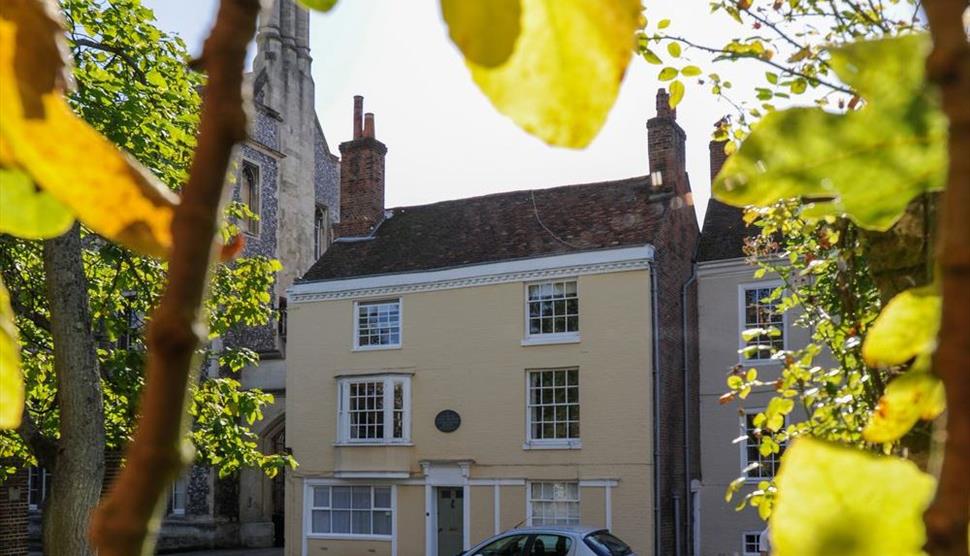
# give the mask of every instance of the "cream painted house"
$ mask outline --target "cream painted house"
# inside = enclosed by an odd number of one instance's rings
[[[695,537],[694,553],[703,556],[759,556],[758,540],[766,525],[751,506],[738,513],[734,506],[761,481],[772,477],[778,468],[780,456],[761,457],[758,453],[752,421],[755,415],[764,409],[774,393],[769,389],[751,392],[740,412],[737,403],[721,405],[718,400],[727,390],[726,380],[732,367],[757,368],[763,381],[778,378],[782,365],[764,351],[745,358],[739,351],[747,345],[740,334],[744,329],[775,327],[783,334],[770,340],[776,349],[794,349],[810,342],[809,330],[791,326],[791,315],[777,313],[765,299],[781,282],[775,277],[754,278],[755,267],[748,262],[743,252],[745,238],[756,233],[755,229],[747,229],[742,218],[742,210],[711,199],[705,216],[697,264],[700,379],[699,386],[701,465],[702,481],[694,486],[699,494],[697,508],[700,534]],[[712,180],[724,162],[723,143],[711,142]],[[732,503],[726,503],[724,497],[729,484],[741,476],[747,476],[746,483]],[[743,470],[756,463],[748,472]]]
[[[693,355],[682,334],[693,307],[692,287],[686,288],[697,231],[683,160],[683,135],[663,95],[657,98],[662,113],[649,121],[651,177],[500,194],[384,211],[383,160],[387,148],[374,137],[373,115],[355,114],[354,139],[342,144],[341,237],[289,292],[286,443],[301,464],[286,479],[287,555],[453,555],[500,531],[528,524],[581,524],[611,529],[641,554],[684,554],[691,541],[685,429],[684,382]]]

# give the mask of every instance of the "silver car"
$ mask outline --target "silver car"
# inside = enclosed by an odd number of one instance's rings
[[[636,556],[629,546],[605,529],[575,526],[535,526],[508,530],[484,541],[462,554],[462,556]]]

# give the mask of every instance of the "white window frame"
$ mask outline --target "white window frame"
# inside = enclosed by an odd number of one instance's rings
[[[304,484],[304,496],[303,533],[304,539],[332,539],[389,541],[394,542],[396,535],[397,501],[396,485],[388,484],[348,482],[339,482],[328,480],[306,480]],[[385,510],[391,512],[391,532],[387,534],[325,533],[313,533],[312,511],[321,509],[333,511],[333,496],[332,487],[369,487],[371,491],[371,507],[370,512]],[[390,488],[390,508],[374,508],[375,488]],[[330,488],[330,506],[314,507],[314,487],[325,487]],[[331,515],[331,530],[332,528],[332,513]],[[373,516],[371,529],[373,530]]]
[[[745,437],[740,443],[740,468],[745,476],[745,483],[757,483],[761,481],[771,480],[775,474],[767,475],[760,474],[756,476],[751,476],[749,472],[743,471],[747,466],[754,462],[748,460],[747,454],[748,442],[748,436],[747,419],[749,415],[753,417],[759,413],[764,412],[766,408],[749,408],[744,410],[743,414],[739,415],[740,436]],[[773,455],[779,462],[784,450],[787,446],[787,443],[781,445],[782,452]],[[783,429],[788,423],[788,417],[784,416]],[[757,469],[764,469],[760,465]]]
[[[185,515],[188,495],[188,480],[186,476],[179,476],[172,484],[169,491],[169,515],[180,516]],[[181,490],[182,498],[182,506],[176,506],[177,495],[180,489]]]
[[[577,277],[564,277],[537,281],[525,282],[523,289],[523,339],[521,343],[523,346],[570,343],[576,343],[581,341],[582,319],[582,309],[580,301],[580,292],[579,281]],[[577,320],[578,331],[555,333],[538,333],[534,334],[530,332],[530,303],[529,290],[530,286],[539,286],[559,282],[565,283],[571,282],[576,284],[576,298],[578,307]]]
[[[244,205],[260,218],[260,220],[252,220],[248,219],[244,222],[242,222],[240,227],[245,234],[251,237],[257,238],[260,236],[262,220],[262,193],[263,169],[261,164],[254,160],[247,158],[243,158],[239,165],[239,194],[240,202]],[[255,190],[253,193],[255,200],[255,208],[250,205],[242,196],[246,169],[247,165],[255,168],[256,174],[256,179]]]
[[[559,367],[555,368],[527,369],[525,375],[525,442],[522,449],[582,449],[582,418],[580,414],[580,436],[573,438],[536,439],[532,437],[532,412],[530,375],[534,373],[561,371],[576,371],[577,381],[576,385],[578,398],[576,405],[581,407],[582,401],[580,385],[580,373],[578,367]],[[568,401],[565,405],[570,405]]]
[[[533,504],[536,502],[546,502],[575,503],[579,513],[575,523],[562,523],[544,524],[549,526],[560,525],[577,525],[582,521],[581,506],[581,485],[580,481],[561,480],[536,480],[536,481],[526,481],[526,510],[527,514],[526,519],[528,526],[534,526],[534,508]],[[533,498],[533,485],[540,485],[543,484],[576,484],[576,499],[555,499]]]
[[[381,374],[338,377],[338,437],[337,445],[411,445],[411,376],[407,374]],[[350,408],[350,384],[383,382],[383,412],[384,438],[380,439],[369,438],[365,439],[357,439],[351,438]],[[402,384],[403,407],[402,424],[403,438],[393,438],[393,425],[394,409],[393,405],[394,387],[398,383]]]
[[[744,350],[748,345],[741,333],[747,329],[746,312],[746,291],[753,289],[763,289],[767,288],[774,289],[783,286],[783,282],[779,280],[767,280],[763,281],[743,283],[738,285],[738,355],[740,364],[751,365],[782,364],[780,360],[769,358],[762,359],[756,358],[749,358],[744,355]],[[787,311],[782,313],[782,349],[787,351],[789,343],[789,317]]]
[[[403,301],[401,297],[393,298],[355,301],[353,305],[353,351],[369,351],[395,349],[401,349],[403,342],[403,330],[404,326],[403,309]],[[398,307],[398,342],[393,344],[360,345],[359,311],[361,306],[387,304],[392,304],[396,303]]]
[[[760,546],[760,539],[761,531],[744,531],[742,534],[742,542],[741,547],[743,556],[760,556],[760,549],[757,547]],[[754,535],[755,541],[756,550],[753,552],[747,550],[747,535]]]
[[[32,466],[28,468],[28,484],[27,491],[28,509],[32,511],[37,511],[46,500],[48,493],[50,473],[46,468]],[[39,504],[31,503],[30,498],[32,490],[34,477],[34,473],[38,473],[40,480],[40,499]]]

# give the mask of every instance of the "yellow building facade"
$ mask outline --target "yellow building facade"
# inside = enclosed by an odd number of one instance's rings
[[[642,245],[417,272],[299,283],[289,290],[289,318],[286,439],[301,466],[287,475],[287,554],[393,555],[410,556],[455,554],[500,531],[524,524],[572,523],[609,528],[642,555],[653,552],[653,336],[651,274],[653,247]]]

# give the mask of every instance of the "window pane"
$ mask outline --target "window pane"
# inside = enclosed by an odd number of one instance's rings
[[[391,508],[391,487],[374,487],[374,508]]]
[[[353,487],[352,492],[352,507],[355,509],[371,509],[371,487]]]
[[[330,507],[330,491],[329,487],[314,487],[313,491],[313,507]]]
[[[544,371],[530,371],[529,390],[527,398],[527,414],[529,418],[531,439],[565,439],[578,438],[579,427],[578,372],[574,369],[560,369]]]
[[[391,533],[391,523],[392,515],[390,511],[375,511],[373,514],[373,534],[390,535]]]
[[[352,511],[352,517],[351,532],[354,534],[371,534],[371,511]]]
[[[312,513],[312,533],[331,533],[330,518],[330,511],[324,510],[314,510]]]
[[[578,332],[578,321],[579,307],[575,281],[553,282],[529,286],[529,301],[527,305],[529,317],[529,334],[559,334],[571,332]]]
[[[347,534],[351,533],[351,522],[350,511],[343,510],[341,511],[334,510],[332,513],[332,533],[343,533]]]
[[[332,502],[332,507],[336,509],[349,509],[351,506],[351,487],[333,487],[332,492],[333,499]]]
[[[362,303],[358,304],[357,332],[358,336],[358,345],[362,346],[377,345],[396,345],[400,343],[400,305],[398,300],[385,302]]]

